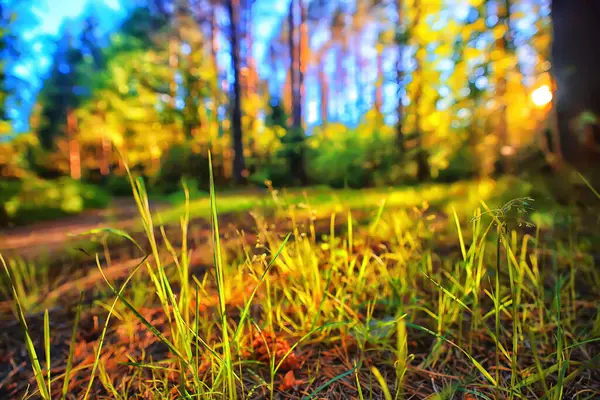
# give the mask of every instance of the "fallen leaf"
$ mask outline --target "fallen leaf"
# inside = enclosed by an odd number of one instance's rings
[[[289,370],[285,375],[280,385],[279,384],[279,389],[282,391],[286,391],[288,390],[298,388],[296,387],[304,381],[296,379],[295,375],[293,370]]]

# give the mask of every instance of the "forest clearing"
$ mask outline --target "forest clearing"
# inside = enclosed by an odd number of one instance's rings
[[[569,0],[3,0],[0,9],[0,399],[332,399],[433,400],[600,399],[600,391],[600,100],[598,1]]]

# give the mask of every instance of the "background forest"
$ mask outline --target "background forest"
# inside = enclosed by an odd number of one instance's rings
[[[590,400],[600,398],[600,149],[599,0],[0,0],[0,399],[265,399]]]
[[[164,196],[180,189],[180,177],[186,177],[192,190],[208,189],[207,153],[211,150],[217,185],[247,184],[263,186],[266,180],[277,186],[326,184],[335,187],[360,187],[409,184],[431,180],[448,181],[512,172],[534,160],[533,169],[555,164],[561,159],[556,114],[551,112],[555,82],[551,77],[552,18],[549,0],[452,0],[286,1],[254,0],[225,1],[153,0],[122,3],[118,19],[104,3],[90,3],[79,18],[65,21],[55,42],[39,36],[33,44],[23,34],[35,21],[35,13],[23,2],[3,2],[1,39],[3,56],[1,115],[3,119],[0,165],[4,219],[18,220],[31,197],[41,202],[40,192],[72,197],[60,207],[102,206],[110,194],[129,194],[123,161],[150,180],[153,193]],[[20,65],[44,53],[49,54],[47,73],[41,77],[38,95],[18,73]],[[109,17],[121,21],[108,28],[102,21]],[[98,185],[85,189],[74,180]],[[585,139],[570,135],[566,140],[577,143]],[[46,191],[58,181],[61,187]]]

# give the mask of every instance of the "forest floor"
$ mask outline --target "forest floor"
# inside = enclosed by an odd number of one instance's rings
[[[198,198],[176,207],[154,204],[139,211],[134,200],[120,200],[112,210],[0,232],[0,247],[10,279],[4,273],[0,282],[0,398],[300,398],[448,399],[591,398],[600,397],[599,220],[600,199],[591,196],[570,207],[552,204],[530,185],[512,180],[353,191],[316,188],[276,192],[217,194],[218,216],[213,214],[215,198]],[[219,235],[212,235],[217,221]]]
[[[64,251],[66,246],[73,241],[73,237],[89,231],[107,226],[117,226],[121,229],[130,229],[137,225],[139,214],[135,201],[130,198],[115,199],[107,209],[87,210],[78,215],[67,217],[62,217],[55,220],[39,222],[17,227],[0,229],[0,253],[6,255],[17,255],[30,258],[37,258],[43,255]],[[153,205],[153,209],[158,210],[168,206],[165,204]]]

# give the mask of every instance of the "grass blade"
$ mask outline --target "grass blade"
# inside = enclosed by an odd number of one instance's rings
[[[433,279],[427,274],[423,271],[420,271],[425,277],[437,287],[440,289],[447,295],[459,304],[464,308],[472,314],[472,310],[463,302],[457,297],[446,289],[440,284]]]
[[[465,261],[467,260],[467,256],[465,244],[462,233],[462,229],[461,228],[458,216],[454,207],[452,207],[454,219],[457,228],[460,245],[461,251],[462,257],[463,255],[463,260]]]
[[[226,388],[225,392],[234,400],[236,399],[237,394],[235,385],[229,336],[226,309],[224,270],[219,232],[215,188],[211,154],[209,150],[208,156],[209,160],[210,190],[210,204],[212,233],[213,253],[213,257],[219,302],[219,311],[221,319],[222,329],[223,361],[223,365],[226,375]]]
[[[131,237],[128,233],[122,230],[113,228],[106,227],[104,228],[95,228],[82,233],[76,234],[72,234],[69,236],[80,236],[97,235],[103,233],[110,234],[127,240],[134,244],[142,253],[145,253],[142,247],[138,243],[138,242]]]
[[[44,313],[44,344],[46,361],[47,375],[47,383],[48,391],[51,395],[51,357],[50,334],[50,326],[48,309],[46,309]]]
[[[66,399],[69,384],[71,376],[72,364],[75,350],[77,329],[79,324],[83,301],[83,292],[81,292],[76,312],[75,317],[71,338],[69,351],[63,384],[61,398],[62,400]]]
[[[46,386],[38,356],[32,341],[24,313],[15,287],[7,265],[1,254],[0,255],[0,260],[2,263],[6,274],[12,289],[17,312],[17,316],[23,330],[25,337],[25,344],[32,366],[33,371],[40,395],[45,400],[50,400],[50,395],[49,388]]]
[[[590,190],[591,190],[598,199],[600,199],[600,194],[591,184],[581,173],[577,172],[577,173],[579,176]]]
[[[280,246],[277,251],[268,264],[255,287],[252,292],[242,312],[238,326],[232,337],[231,342],[233,343],[237,337],[249,312],[252,301],[256,294],[259,287],[274,264],[280,254],[283,250],[288,241],[291,236],[289,232]]]
[[[307,400],[312,399],[316,397],[316,395],[329,386],[337,381],[342,379],[352,374],[357,370],[357,366],[355,366],[350,370],[349,370],[330,379],[326,382],[317,388],[308,396],[303,397],[302,400]]]
[[[371,371],[377,380],[383,392],[385,400],[392,400],[392,397],[389,391],[388,385],[378,369],[374,366],[371,366]]]
[[[87,400],[93,384],[96,371],[100,360],[100,356],[107,330],[111,315],[119,299],[123,299],[122,293],[129,282],[137,271],[143,264],[147,258],[147,256],[140,262],[126,280],[118,291],[110,284],[102,269],[98,255],[96,255],[96,262],[102,277],[116,296],[109,311],[104,327],[99,340],[95,358],[91,373],[89,382],[85,393],[83,399]]]

